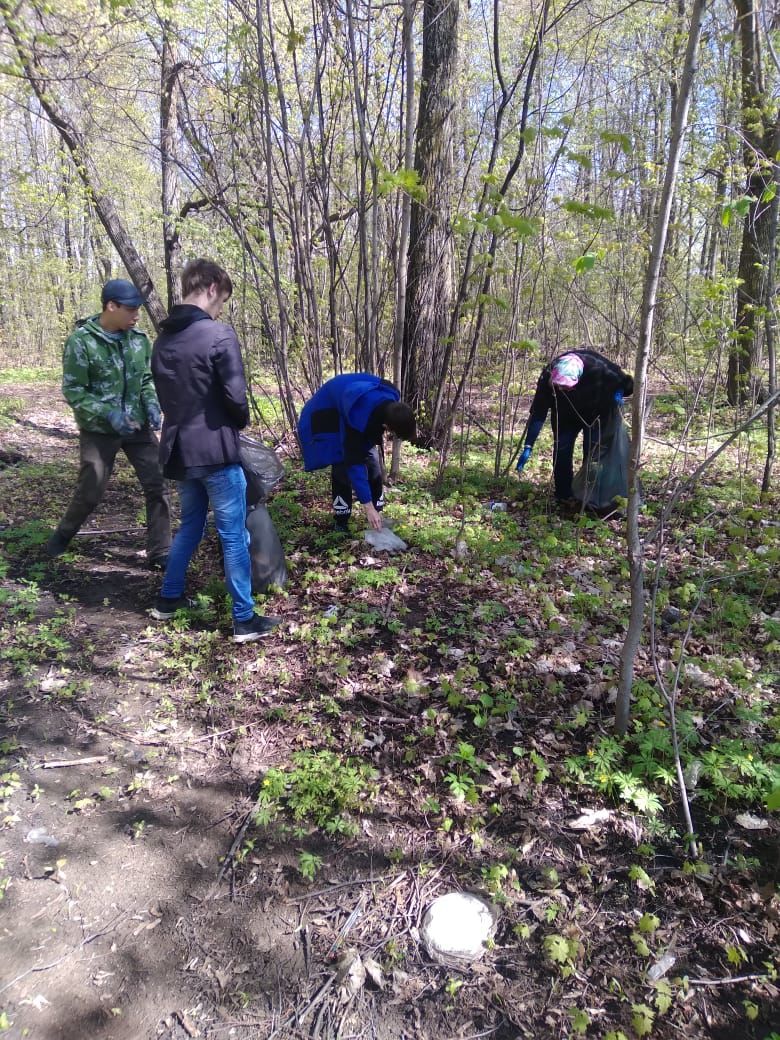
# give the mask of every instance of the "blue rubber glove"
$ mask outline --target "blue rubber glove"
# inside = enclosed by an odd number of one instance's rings
[[[614,394],[614,400],[619,406],[623,403],[624,398],[623,391],[617,390]]]
[[[526,445],[521,453],[516,466],[516,470],[518,473],[522,471],[530,458],[532,453],[532,449],[530,446]]]
[[[137,430],[137,424],[133,422],[125,412],[117,407],[109,411],[106,417],[110,425],[117,435],[122,436],[128,436]]]
[[[155,431],[159,431],[162,423],[162,418],[160,409],[154,405],[147,406],[147,417],[150,428]]]

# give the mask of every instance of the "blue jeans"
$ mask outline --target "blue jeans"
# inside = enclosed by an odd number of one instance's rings
[[[241,466],[233,463],[200,478],[183,480],[178,483],[181,505],[181,524],[171,546],[161,592],[162,597],[175,599],[183,596],[187,570],[191,559],[205,532],[209,502],[213,511],[216,529],[222,543],[226,585],[231,596],[233,617],[237,621],[246,621],[255,613],[251,587],[251,569],[246,526],[246,479]]]

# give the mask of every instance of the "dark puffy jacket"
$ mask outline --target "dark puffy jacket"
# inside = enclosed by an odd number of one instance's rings
[[[540,375],[530,411],[530,424],[541,425],[551,409],[553,414],[553,424],[562,427],[579,427],[590,425],[600,418],[605,419],[612,410],[616,391],[620,391],[625,398],[633,393],[633,378],[597,352],[585,349],[578,349],[564,352],[568,354],[575,354],[583,360],[584,370],[576,386],[568,389],[552,386],[550,382],[551,369],[558,357],[545,367]]]
[[[356,373],[336,376],[325,383],[303,407],[298,422],[298,432],[302,449],[305,470],[310,471],[341,463],[347,463],[349,479],[359,501],[364,504],[372,500],[364,460],[371,448],[382,442],[383,426],[373,416],[374,410],[383,402],[400,400],[399,391],[390,382],[368,373]]]
[[[249,422],[246,382],[239,343],[234,332],[228,325],[214,321],[203,309],[190,305],[177,305],[161,326],[161,333],[154,343],[151,366],[155,385],[164,417],[160,447],[160,458],[164,468],[173,455],[176,469],[239,463],[239,433]]]

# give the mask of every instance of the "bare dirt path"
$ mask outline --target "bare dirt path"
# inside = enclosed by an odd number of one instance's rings
[[[160,707],[171,692],[158,670],[160,652],[146,612],[159,580],[145,569],[138,497],[129,468],[121,462],[106,500],[88,528],[120,531],[109,535],[80,537],[76,562],[60,563],[39,575],[32,608],[42,633],[70,599],[72,616],[69,632],[82,651],[78,668],[47,662],[30,666],[24,679],[3,667],[4,739],[15,752],[5,827],[0,836],[1,875],[11,879],[0,907],[0,1003],[12,1025],[5,1035],[53,1040],[203,1036],[204,1022],[220,1036],[263,1035],[263,1031],[212,1013],[215,1002],[240,1009],[243,978],[266,979],[271,995],[292,984],[303,963],[295,933],[299,909],[259,897],[251,905],[231,903],[229,885],[215,883],[249,790],[244,773],[233,768],[220,740],[206,734],[198,719],[182,726]],[[2,461],[13,466],[34,461],[46,467],[61,504],[75,476],[76,432],[53,387],[8,387],[6,393],[23,403],[18,421],[2,430]],[[5,501],[6,519],[18,521],[27,503]],[[58,507],[41,501],[39,517],[53,519]]]

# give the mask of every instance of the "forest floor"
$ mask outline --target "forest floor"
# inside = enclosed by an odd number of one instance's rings
[[[668,527],[651,634],[639,657],[631,736],[621,743],[612,736],[614,686],[629,601],[622,521],[559,516],[548,501],[548,445],[539,444],[526,482],[493,481],[489,435],[434,489],[436,459],[410,449],[402,481],[389,490],[388,510],[411,549],[390,559],[365,545],[356,515],[350,539],[331,534],[324,475],[304,475],[294,462],[270,507],[288,556],[289,584],[261,604],[284,621],[267,641],[234,647],[216,543],[207,537],[191,574],[198,605],[165,626],[147,616],[160,580],[145,567],[141,496],[130,467],[122,459],[103,504],[65,557],[48,562],[42,545],[67,503],[76,476],[77,440],[56,383],[5,380],[0,403],[0,1034],[16,1040],[353,1037],[392,1040],[677,1037],[762,1040],[780,1032],[778,818],[766,809],[780,761],[777,667],[780,632],[778,499],[758,502],[759,449],[740,447],[675,509]],[[425,907],[446,891],[481,891],[495,907],[499,922],[481,960],[458,970],[431,961],[419,936]],[[693,468],[702,444],[675,455],[674,416],[654,414],[644,530],[655,524],[670,458]],[[686,853],[662,684],[677,691],[677,721],[701,856]]]

